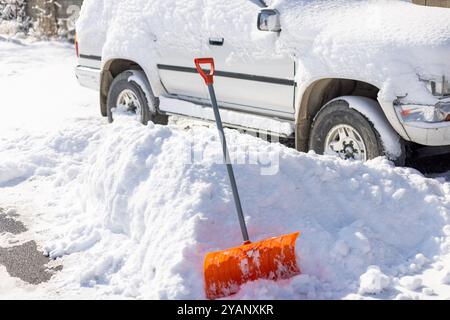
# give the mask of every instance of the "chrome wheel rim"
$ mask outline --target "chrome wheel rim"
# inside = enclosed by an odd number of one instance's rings
[[[141,115],[141,111],[142,109],[141,104],[137,96],[132,90],[126,89],[119,94],[119,95],[117,99],[116,107],[117,109],[122,111],[123,112],[136,114],[138,117]]]
[[[325,143],[324,154],[329,155],[337,156],[342,159],[347,160],[351,159],[361,161],[367,161],[367,149],[363,139],[356,129],[348,125],[337,125],[331,129],[326,138]]]

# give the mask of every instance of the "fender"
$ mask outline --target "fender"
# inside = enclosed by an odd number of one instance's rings
[[[120,55],[118,56],[103,56],[102,58],[101,69],[104,70],[106,65],[111,61],[122,59],[123,60],[127,60],[132,61],[141,67],[153,92],[156,97],[158,97],[167,92],[162,85],[160,80],[156,63],[152,63],[151,61],[141,61],[135,57],[131,57],[124,55]]]
[[[141,87],[144,92],[145,95],[148,103],[149,104],[149,108],[152,113],[156,113],[157,111],[158,104],[158,100],[156,99],[151,86],[146,75],[144,71],[138,70],[129,70],[132,74],[132,76],[127,80],[130,81],[128,82],[133,81]]]
[[[409,141],[411,140],[407,134],[401,122],[396,113],[393,100],[387,99],[380,99],[379,94],[379,87],[369,81],[359,79],[335,78],[332,77],[328,78],[321,78],[309,81],[304,80],[298,83],[298,87],[296,91],[295,108],[296,130],[296,150],[307,152],[310,132],[313,119],[322,108],[331,100],[340,97],[347,97],[356,96],[353,92],[355,88],[354,83],[369,87],[370,91],[366,91],[371,94],[370,98],[377,104],[376,109],[382,112],[390,125],[404,140]],[[379,104],[376,103],[377,99]]]
[[[404,147],[402,143],[401,138],[397,132],[393,129],[380,106],[376,101],[365,97],[353,96],[342,96],[332,100],[323,107],[326,108],[331,103],[337,101],[345,101],[350,108],[357,111],[363,115],[372,123],[379,134],[386,151],[389,158],[396,159],[402,156]]]

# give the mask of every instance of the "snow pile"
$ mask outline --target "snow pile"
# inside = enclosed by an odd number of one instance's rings
[[[47,195],[49,211],[55,214],[51,221],[59,221],[52,229],[56,234],[46,247],[53,258],[69,255],[64,271],[73,277],[60,281],[62,287],[77,286],[96,289],[101,295],[117,295],[138,298],[204,298],[202,275],[202,262],[206,252],[240,245],[240,234],[225,169],[220,163],[220,145],[214,128],[194,127],[186,131],[173,127],[154,126],[144,127],[121,117],[111,126],[97,125],[91,121],[70,125],[37,141],[31,146],[19,141],[14,141],[25,150],[21,162],[41,167],[31,177],[47,177],[51,194]],[[424,177],[412,169],[395,168],[385,159],[376,159],[365,164],[300,153],[277,144],[270,144],[253,137],[228,130],[229,143],[234,161],[248,157],[260,159],[259,164],[236,165],[235,169],[251,237],[256,240],[299,230],[302,234],[298,242],[297,255],[303,274],[291,280],[278,282],[259,281],[245,285],[237,298],[342,298],[352,294],[384,294],[394,296],[399,278],[420,273],[440,256],[449,253],[449,234],[450,184]],[[272,176],[261,176],[261,169],[269,164],[278,168]],[[403,278],[400,283],[411,290],[421,285]]]
[[[378,266],[370,266],[367,271],[367,272],[360,276],[360,287],[359,292],[362,294],[368,293],[369,294],[379,294],[389,286],[390,282],[389,277],[383,274]]]
[[[400,279],[400,284],[406,288],[410,290],[416,290],[420,287],[422,286],[422,281],[420,278],[412,276],[405,276]]]
[[[368,82],[380,88],[380,100],[392,101],[398,96],[408,95],[407,99],[417,103],[436,103],[436,99],[427,90],[423,82],[419,81],[419,77],[426,78],[450,74],[450,9],[418,6],[406,1],[396,0],[314,0],[271,0],[271,7],[278,9],[281,15],[282,30],[279,36],[274,33],[257,31],[255,27],[259,7],[249,0],[228,1],[212,0],[196,0],[187,2],[183,0],[155,1],[139,0],[123,0],[114,2],[103,0],[86,0],[77,27],[81,51],[87,54],[102,55],[104,63],[114,57],[127,57],[139,63],[148,74],[154,90],[158,94],[161,89],[155,65],[160,59],[176,53],[188,57],[212,55],[212,51],[203,43],[212,35],[221,35],[233,49],[226,58],[226,63],[237,61],[252,62],[264,57],[286,54],[297,57],[297,80],[300,90],[304,90],[316,80],[329,77],[356,79]]]
[[[16,159],[13,161],[11,160],[7,161],[3,161],[0,165],[0,184],[4,184],[24,176],[29,176],[32,174],[34,166],[30,166],[25,163],[22,163]]]

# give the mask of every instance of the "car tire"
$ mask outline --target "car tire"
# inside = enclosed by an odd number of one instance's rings
[[[129,70],[123,72],[116,77],[111,84],[108,94],[107,101],[107,116],[110,123],[114,122],[113,115],[113,111],[119,104],[122,100],[127,101],[125,107],[129,109],[126,110],[137,114],[138,121],[146,126],[149,121],[153,121],[156,119],[156,115],[150,111],[150,103],[148,100],[145,92],[150,91],[148,94],[152,94],[151,90],[144,90],[140,84],[130,78],[134,75],[134,71]],[[150,97],[155,101],[157,101],[155,97]]]
[[[382,138],[372,122],[366,116],[354,109],[349,107],[348,103],[343,100],[337,100],[331,102],[320,110],[313,122],[312,128],[309,141],[309,149],[314,151],[318,154],[336,155],[343,159],[352,159],[364,161],[387,155]],[[405,152],[403,151],[401,156],[395,159],[391,159],[398,165],[404,165],[404,156]]]

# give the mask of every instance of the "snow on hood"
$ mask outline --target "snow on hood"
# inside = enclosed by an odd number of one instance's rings
[[[431,99],[430,94],[418,80],[418,76],[450,76],[450,9],[419,6],[405,1],[387,0],[372,1],[368,0],[319,0],[311,1],[289,0],[276,0],[272,5],[280,11],[283,29],[278,45],[283,49],[289,50],[299,58],[299,83],[309,84],[311,80],[326,77],[342,77],[364,80],[382,89],[381,98],[388,100],[408,93],[411,99],[425,103]]]
[[[104,62],[111,58],[120,57],[133,58],[144,67],[153,85],[160,86],[155,63],[162,47],[177,50],[188,48],[202,55],[210,54],[208,50],[196,45],[204,42],[213,29],[216,34],[232,35],[226,38],[237,49],[228,56],[228,62],[236,56],[243,56],[247,59],[257,59],[262,56],[290,53],[298,62],[297,79],[300,89],[304,89],[317,79],[333,77],[357,79],[371,83],[381,89],[380,99],[388,101],[407,94],[411,101],[419,103],[435,103],[436,99],[427,91],[423,83],[418,81],[419,76],[450,76],[450,9],[419,6],[402,0],[270,0],[271,6],[281,12],[282,31],[279,37],[273,33],[261,33],[255,27],[259,7],[249,0],[226,1],[218,0],[169,0],[165,1],[127,0],[110,1],[102,0],[85,0],[77,27],[82,50],[87,54],[98,54],[102,50]]]

